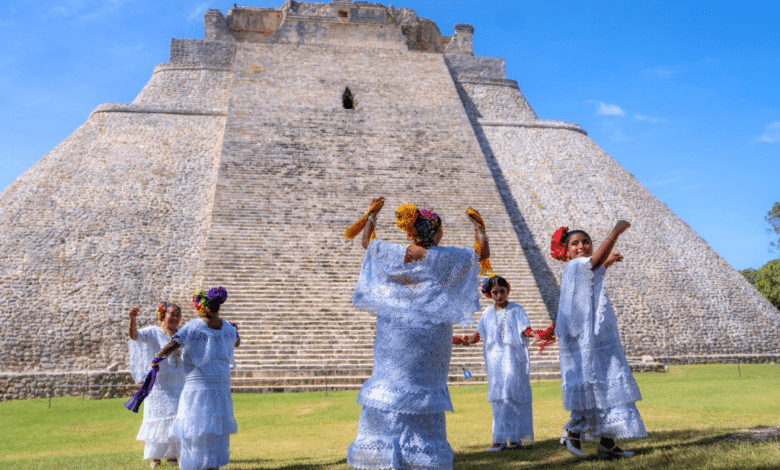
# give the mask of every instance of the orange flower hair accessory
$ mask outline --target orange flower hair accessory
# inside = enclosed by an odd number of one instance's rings
[[[165,311],[170,304],[168,302],[164,301],[159,305],[157,312],[157,316],[158,320],[162,320],[162,316]]]
[[[568,231],[568,227],[562,226],[554,232],[555,233],[551,236],[551,240],[550,255],[555,259],[565,262],[567,261],[566,249],[566,245],[563,241],[566,236]]]
[[[415,232],[413,227],[419,213],[416,206],[412,204],[403,204],[395,211],[396,221],[398,228],[405,231],[410,239],[413,239]]]

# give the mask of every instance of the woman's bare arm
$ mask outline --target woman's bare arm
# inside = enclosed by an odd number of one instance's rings
[[[370,243],[371,239],[371,235],[374,231],[376,226],[376,217],[381,210],[382,204],[378,209],[370,213],[365,226],[363,230],[362,239],[362,245],[364,249],[367,249]],[[382,197],[371,200],[371,206],[380,201],[384,201],[384,197]]]
[[[140,306],[134,306],[130,308],[128,315],[129,315],[129,328],[128,332],[129,336],[133,341],[137,340],[137,336],[136,317],[140,310]]]

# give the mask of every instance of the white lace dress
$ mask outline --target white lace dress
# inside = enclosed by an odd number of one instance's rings
[[[564,268],[561,285],[561,293],[555,331],[559,341],[563,405],[565,409],[571,411],[571,419],[563,428],[580,434],[582,439],[595,439],[601,437],[619,439],[646,437],[646,430],[634,402],[642,398],[627,361],[620,341],[616,318],[604,288],[604,266],[592,272],[590,258],[580,257],[569,261]]]
[[[457,323],[463,325],[473,324],[473,313],[479,309],[479,262],[473,249],[430,246],[424,259],[407,264],[403,262],[407,246],[373,240],[367,250],[352,300],[356,307],[377,314],[377,328],[374,346],[374,365],[372,375],[361,388],[357,400],[362,406],[356,439],[348,446],[347,463],[352,467],[368,469],[452,469],[453,452],[446,438],[445,411],[453,411],[447,387],[447,381],[452,345],[452,324]]]
[[[184,366],[178,351],[165,358],[155,380],[155,384],[143,403],[143,420],[136,439],[144,442],[144,459],[162,459],[177,458],[180,452],[179,439],[169,433],[177,411],[179,399],[184,382]],[[159,326],[148,326],[137,330],[137,340],[129,339],[129,360],[131,375],[136,382],[143,382],[150,371],[152,361],[156,353],[171,340]]]
[[[485,309],[479,321],[477,329],[483,342],[483,352],[488,382],[487,400],[491,402],[493,410],[493,429],[493,443],[520,442],[534,441],[532,411],[532,395],[529,376],[530,366],[527,338],[521,333],[531,326],[523,307],[510,301],[505,308],[500,309],[490,306]]]
[[[234,416],[230,386],[230,366],[235,365],[233,355],[237,333],[235,328],[223,319],[221,329],[210,329],[203,319],[197,318],[190,321],[173,336],[173,340],[180,344],[186,375],[177,413],[171,432],[181,439],[181,449],[179,465],[182,470],[196,470],[223,466],[229,464],[229,435],[238,431]]]

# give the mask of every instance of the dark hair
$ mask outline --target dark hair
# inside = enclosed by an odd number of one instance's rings
[[[434,240],[441,228],[441,219],[437,214],[432,211],[426,209],[418,210],[418,215],[413,225],[415,232],[415,240],[417,244],[425,248],[435,244]]]
[[[484,279],[482,286],[482,293],[487,297],[491,297],[491,291],[496,285],[506,287],[509,291],[511,288],[509,282],[505,278],[496,275],[492,277]]]
[[[592,240],[588,233],[582,230],[576,229],[575,230],[571,230],[566,232],[564,238],[563,236],[562,243],[567,246],[568,246],[568,241],[570,237],[574,234],[579,233],[583,234],[588,240],[592,242]]]

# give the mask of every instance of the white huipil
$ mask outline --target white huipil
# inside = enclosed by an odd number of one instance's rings
[[[569,431],[581,434],[581,439],[595,439],[601,437],[619,439],[646,437],[647,433],[635,403],[642,398],[627,361],[620,341],[616,318],[604,287],[604,266],[593,271],[590,258],[580,257],[567,262],[562,275],[561,292],[555,331],[559,344],[562,384],[563,408],[571,411],[571,419],[563,428]]]
[[[377,314],[377,327],[374,345],[374,363],[372,375],[361,388],[357,400],[362,406],[356,439],[348,446],[347,463],[353,467],[367,469],[393,468],[398,469],[452,469],[453,452],[446,438],[445,411],[452,411],[447,382],[452,346],[452,324],[457,323],[463,325],[473,324],[473,313],[479,309],[478,259],[473,249],[431,246],[422,260],[404,264],[407,246],[373,240],[367,250],[352,299],[355,307]]]
[[[201,317],[190,321],[171,338],[181,345],[182,358],[185,368],[185,380],[176,417],[171,433],[181,439],[181,451],[178,464],[182,470],[197,470],[223,466],[229,464],[229,435],[238,431],[234,416],[230,385],[230,366],[235,364],[233,357],[235,343],[238,338],[236,328],[223,319],[220,329],[211,329]]]
[[[177,458],[180,452],[179,438],[171,435],[170,431],[177,411],[179,399],[184,383],[184,365],[178,351],[169,356],[162,362],[153,387],[143,403],[143,420],[136,439],[144,442],[144,459],[168,459]],[[151,363],[158,351],[171,340],[159,326],[148,326],[137,330],[137,340],[129,339],[129,360],[131,375],[136,382],[143,382],[151,369]]]
[[[523,307],[510,301],[504,309],[496,309],[494,305],[486,308],[479,321],[477,329],[483,342],[483,352],[488,382],[487,400],[491,402],[493,410],[493,443],[533,441],[532,396],[529,377],[530,363],[527,338],[521,333],[531,326]]]

